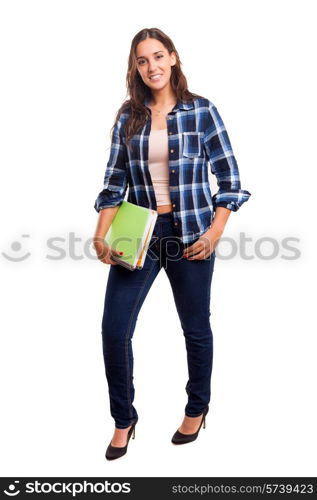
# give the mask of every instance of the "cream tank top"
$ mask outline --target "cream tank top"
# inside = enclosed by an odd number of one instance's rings
[[[168,153],[168,141],[167,128],[159,130],[151,130],[149,137],[149,144],[148,163],[156,198],[157,205],[167,205],[171,203],[169,187]]]

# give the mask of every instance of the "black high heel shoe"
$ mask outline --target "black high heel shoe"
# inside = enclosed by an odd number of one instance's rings
[[[106,459],[111,460],[113,460],[119,458],[125,454],[126,454],[130,438],[135,439],[135,427],[138,420],[138,418],[131,426],[128,432],[127,437],[127,442],[125,446],[123,447],[117,447],[112,445],[110,441],[110,444],[109,444],[105,454]]]
[[[209,410],[209,406],[207,406],[202,414],[202,419],[198,429],[195,433],[189,434],[184,434],[177,430],[174,434],[171,440],[173,444],[183,444],[191,442],[195,440],[198,436],[201,427],[203,424],[203,428],[207,427],[205,422],[206,416]]]

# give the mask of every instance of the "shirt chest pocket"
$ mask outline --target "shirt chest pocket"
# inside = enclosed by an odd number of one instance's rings
[[[200,157],[203,156],[203,132],[182,132],[183,146],[183,156],[190,158]]]

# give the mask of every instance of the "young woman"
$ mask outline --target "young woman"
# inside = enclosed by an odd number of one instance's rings
[[[213,342],[210,324],[210,291],[215,258],[215,248],[223,232],[230,213],[237,210],[252,194],[241,188],[238,168],[224,124],[214,104],[206,98],[189,92],[179,56],[170,38],[157,28],[141,30],[132,41],[128,65],[127,86],[130,99],[126,100],[118,111],[113,128],[111,150],[104,178],[104,187],[97,197],[94,207],[99,214],[93,245],[101,262],[110,265],[102,321],[103,352],[110,399],[110,410],[115,422],[115,431],[106,452],[106,459],[114,459],[126,454],[129,438],[134,435],[138,414],[133,404],[134,396],[132,339],[139,311],[162,266],[170,282],[186,344],[189,379],[185,387],[188,397],[183,420],[171,440],[175,444],[187,443],[196,439],[209,409],[213,348]],[[128,188],[128,202],[156,210],[158,216],[143,269],[131,271],[117,264],[111,257],[120,254],[105,243],[104,239]],[[212,196],[208,176],[208,161],[220,189]]]

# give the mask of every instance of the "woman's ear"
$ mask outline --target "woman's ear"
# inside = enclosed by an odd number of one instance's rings
[[[170,65],[174,66],[175,65],[177,60],[176,57],[175,53],[173,51],[171,54],[172,64]]]

